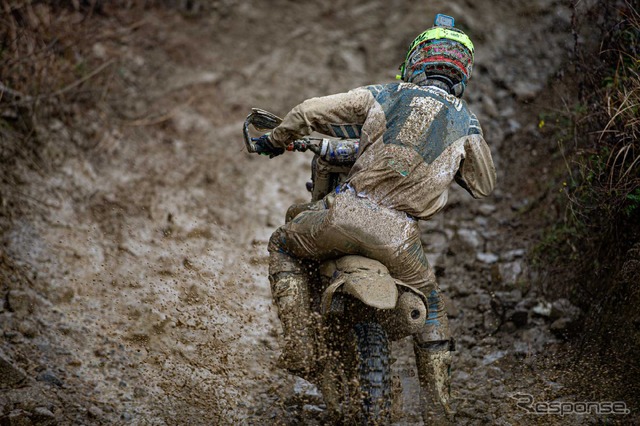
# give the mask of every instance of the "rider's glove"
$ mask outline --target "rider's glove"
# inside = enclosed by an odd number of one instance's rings
[[[284,153],[285,149],[284,148],[276,147],[273,144],[270,138],[270,134],[268,133],[256,138],[251,139],[255,144],[256,152],[262,155],[267,155],[271,158],[275,157]]]

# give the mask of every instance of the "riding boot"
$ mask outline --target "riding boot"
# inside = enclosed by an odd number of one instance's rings
[[[284,272],[270,277],[271,287],[273,299],[278,309],[278,313],[284,333],[284,343],[281,356],[278,362],[279,366],[287,370],[291,373],[305,378],[311,373],[313,366],[316,361],[314,332],[315,328],[312,322],[312,314],[310,305],[309,286],[308,277],[303,273]]]
[[[443,425],[453,425],[454,412],[451,406],[450,387],[450,372],[451,364],[450,341],[444,341],[421,344],[414,341],[414,349],[421,391],[421,408],[424,424]]]

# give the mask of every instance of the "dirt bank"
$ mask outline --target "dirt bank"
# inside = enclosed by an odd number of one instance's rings
[[[445,211],[424,225],[424,244],[450,302],[449,310],[459,347],[455,357],[454,388],[461,424],[536,424],[540,419],[517,407],[512,396],[519,391],[531,394],[539,401],[572,397],[562,382],[562,372],[543,368],[537,359],[562,345],[561,335],[579,312],[564,301],[542,300],[532,282],[526,254],[532,243],[521,230],[521,215],[537,196],[512,183],[524,178],[535,191],[545,156],[556,147],[541,137],[537,112],[526,106],[545,93],[548,80],[562,67],[572,46],[571,12],[564,2],[550,0],[494,2],[386,2],[382,1],[270,2],[228,0],[193,6],[139,8],[107,7],[89,18],[96,29],[84,54],[97,66],[104,65],[89,100],[65,106],[62,113],[36,117],[35,136],[15,152],[11,177],[2,185],[2,297],[0,305],[0,370],[11,376],[0,391],[0,418],[4,423],[117,424],[289,424],[323,422],[323,404],[315,390],[276,369],[278,327],[266,277],[266,242],[291,203],[305,201],[309,156],[288,154],[272,160],[243,153],[240,127],[251,106],[263,107],[281,115],[304,98],[343,91],[364,84],[391,81],[411,39],[429,25],[436,12],[453,14],[477,45],[476,67],[466,98],[479,117],[496,160],[501,185],[491,198],[478,202],[456,188]],[[398,360],[393,367],[405,385],[405,416],[397,424],[418,424],[415,373],[406,342],[395,345]],[[584,417],[544,418],[545,423],[582,423]],[[23,141],[5,139],[2,147],[16,147]],[[17,125],[20,117],[4,119]],[[508,166],[517,158],[519,169]]]

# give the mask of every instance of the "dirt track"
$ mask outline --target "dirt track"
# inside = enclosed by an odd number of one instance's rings
[[[458,345],[453,378],[461,424],[535,424],[539,419],[520,412],[509,395],[524,389],[540,400],[557,396],[563,385],[552,371],[538,371],[531,365],[540,352],[559,343],[549,330],[549,319],[532,310],[539,302],[530,286],[525,254],[531,243],[513,238],[520,213],[533,194],[511,193],[514,176],[505,176],[506,160],[518,155],[518,148],[535,163],[549,146],[530,147],[537,136],[538,117],[523,108],[544,91],[547,80],[558,70],[571,46],[570,12],[560,1],[502,2],[408,2],[346,1],[297,3],[280,0],[271,3],[225,1],[207,18],[186,19],[174,10],[149,12],[135,29],[123,28],[125,44],[105,39],[92,47],[95,55],[115,59],[112,90],[97,108],[74,115],[73,122],[54,121],[40,124],[48,156],[60,158],[60,167],[39,172],[25,167],[21,190],[30,213],[14,221],[3,236],[4,254],[21,264],[31,280],[10,283],[8,300],[0,315],[4,336],[0,346],[5,355],[17,360],[28,378],[26,387],[0,395],[0,405],[28,412],[45,407],[63,424],[258,424],[323,422],[322,403],[317,394],[276,369],[278,325],[268,289],[266,243],[271,232],[283,221],[287,205],[307,200],[308,156],[288,154],[272,160],[247,154],[242,150],[240,124],[253,105],[281,114],[305,98],[344,91],[364,84],[392,81],[407,44],[440,12],[453,14],[477,45],[476,66],[466,98],[480,119],[496,159],[501,186],[491,198],[480,202],[455,189],[448,208],[424,227],[424,243],[447,295]],[[398,424],[418,424],[415,375],[405,344],[397,344],[395,370],[405,383],[406,412]],[[500,312],[525,312],[525,324],[500,316]],[[538,170],[530,164],[521,179],[536,179],[528,170]]]

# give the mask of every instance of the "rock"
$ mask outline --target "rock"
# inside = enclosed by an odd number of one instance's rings
[[[484,293],[476,293],[468,296],[463,300],[463,306],[469,309],[473,309],[482,312],[486,311],[490,308],[491,298],[488,294]]]
[[[470,249],[475,250],[481,247],[485,243],[482,237],[476,230],[468,229],[458,229],[456,234],[459,240]]]
[[[462,280],[458,280],[451,285],[452,294],[463,297],[470,295],[473,291],[473,285],[470,283]]]
[[[33,424],[28,413],[22,410],[18,409],[10,412],[4,416],[0,416],[0,424],[3,426],[32,426]]]
[[[296,376],[296,380],[294,384],[293,390],[296,395],[300,397],[305,397],[309,399],[318,399],[322,397],[319,391],[316,386],[309,382],[301,378],[297,377]]]
[[[147,396],[148,394],[148,392],[146,388],[140,387],[134,387],[133,392],[134,398],[142,398]]]
[[[509,345],[513,337],[510,336],[513,333],[517,330],[517,326],[511,321],[507,321],[501,326],[500,331],[505,334],[504,335],[509,337],[511,340],[509,340]],[[504,345],[506,340],[501,342],[501,345]]]
[[[521,340],[515,340],[513,344],[513,350],[517,357],[518,356],[524,356],[528,355],[530,351],[529,349],[529,345],[525,342]]]
[[[461,382],[465,382],[469,380],[472,376],[465,371],[457,369],[459,370],[454,370],[452,374],[454,380]]]
[[[421,240],[424,245],[425,251],[431,253],[441,253],[445,252],[448,244],[448,240],[447,236],[444,232],[436,231],[431,231],[422,233]]]
[[[476,339],[469,335],[464,334],[456,338],[456,346],[459,347],[469,349],[474,347],[477,343]]]
[[[517,327],[523,327],[527,325],[528,321],[528,311],[524,310],[516,310],[509,314],[508,313],[507,319],[511,322]]]
[[[46,426],[53,425],[57,423],[56,421],[55,414],[46,407],[36,407],[31,415],[31,419],[33,423],[39,426]]]
[[[482,107],[485,113],[488,117],[494,118],[499,116],[499,112],[497,107],[492,97],[490,96],[482,96]]]
[[[63,382],[55,375],[51,372],[47,370],[41,372],[36,378],[37,381],[39,381],[60,387],[64,386],[63,385]]]
[[[93,418],[98,419],[104,416],[104,413],[99,407],[95,406],[91,406],[87,411],[89,416]]]
[[[27,376],[19,367],[15,366],[6,358],[0,354],[0,388],[10,388],[15,387],[25,381]]]
[[[20,343],[24,340],[24,336],[20,332],[13,330],[9,330],[5,331],[4,336],[6,339],[12,343],[17,344],[15,343]]]
[[[523,79],[519,79],[509,86],[512,91],[516,96],[519,101],[529,101],[535,98],[540,91],[542,90],[542,86],[538,83]]]
[[[515,201],[510,205],[511,209],[516,212],[520,212],[525,211],[528,207],[530,202],[527,198],[523,198]]]
[[[491,264],[495,263],[499,260],[498,256],[492,253],[477,253],[476,255],[476,259],[481,262],[487,264]]]
[[[503,306],[511,308],[515,307],[522,299],[522,293],[519,289],[515,289],[511,291],[504,291],[495,293],[495,297],[498,298]]]
[[[544,349],[545,345],[552,343],[557,342],[553,335],[550,334],[546,329],[539,327],[533,327],[526,330],[522,333],[522,339],[529,347],[529,351],[533,354],[541,353]]]
[[[521,261],[511,261],[513,262],[502,263],[498,264],[497,268],[492,268],[492,279],[495,279],[497,284],[498,283],[504,284],[510,286],[517,284],[518,280],[522,274],[523,269]]]
[[[552,308],[552,304],[548,302],[544,301],[540,301],[537,305],[533,307],[532,311],[537,315],[545,317],[550,317],[551,315]]]
[[[491,311],[487,311],[483,313],[483,325],[486,331],[487,331],[491,333],[495,332],[498,328],[500,324],[500,319]]]
[[[428,251],[425,255],[429,264],[430,265],[436,269],[438,268],[441,263],[442,255],[441,253],[428,253]],[[438,271],[436,271],[436,275],[438,275]]]
[[[514,249],[501,254],[501,260],[507,261],[508,262],[512,261],[517,258],[522,258],[526,253],[527,252],[523,249]]]
[[[576,325],[575,320],[567,317],[563,317],[554,321],[549,328],[552,333],[558,337],[565,339],[569,338],[575,331]]]
[[[304,413],[313,415],[317,415],[323,413],[325,410],[320,407],[316,405],[310,404],[304,404],[302,408]]]
[[[509,119],[507,123],[508,123],[508,132],[512,134],[515,133],[522,128],[522,126],[519,121],[518,121],[515,119]]]
[[[559,319],[563,317],[566,317],[573,320],[578,318],[581,314],[581,310],[570,302],[569,300],[562,298],[553,302],[551,306],[550,318],[553,320]]]
[[[487,228],[488,226],[489,221],[486,217],[480,216],[476,216],[474,219],[474,223],[478,225],[478,228],[483,229]],[[484,236],[482,233],[480,234]]]
[[[484,216],[489,216],[492,214],[496,211],[496,206],[493,204],[484,203],[480,205],[476,208],[476,209],[478,213]]]
[[[28,338],[32,338],[36,336],[38,333],[38,329],[35,323],[31,320],[25,319],[25,320],[19,323],[17,328],[19,332],[23,335]]]
[[[7,297],[7,302],[9,311],[13,312],[19,315],[24,316],[33,313],[36,305],[35,299],[32,295],[25,291],[19,290],[10,290]]]
[[[491,396],[492,396],[494,400],[505,400],[506,394],[506,393],[504,385],[500,384],[496,386],[494,386],[491,390]]]
[[[527,298],[523,299],[519,302],[518,303],[515,308],[517,310],[525,310],[529,311],[530,310],[536,305],[536,301],[532,298]]]

